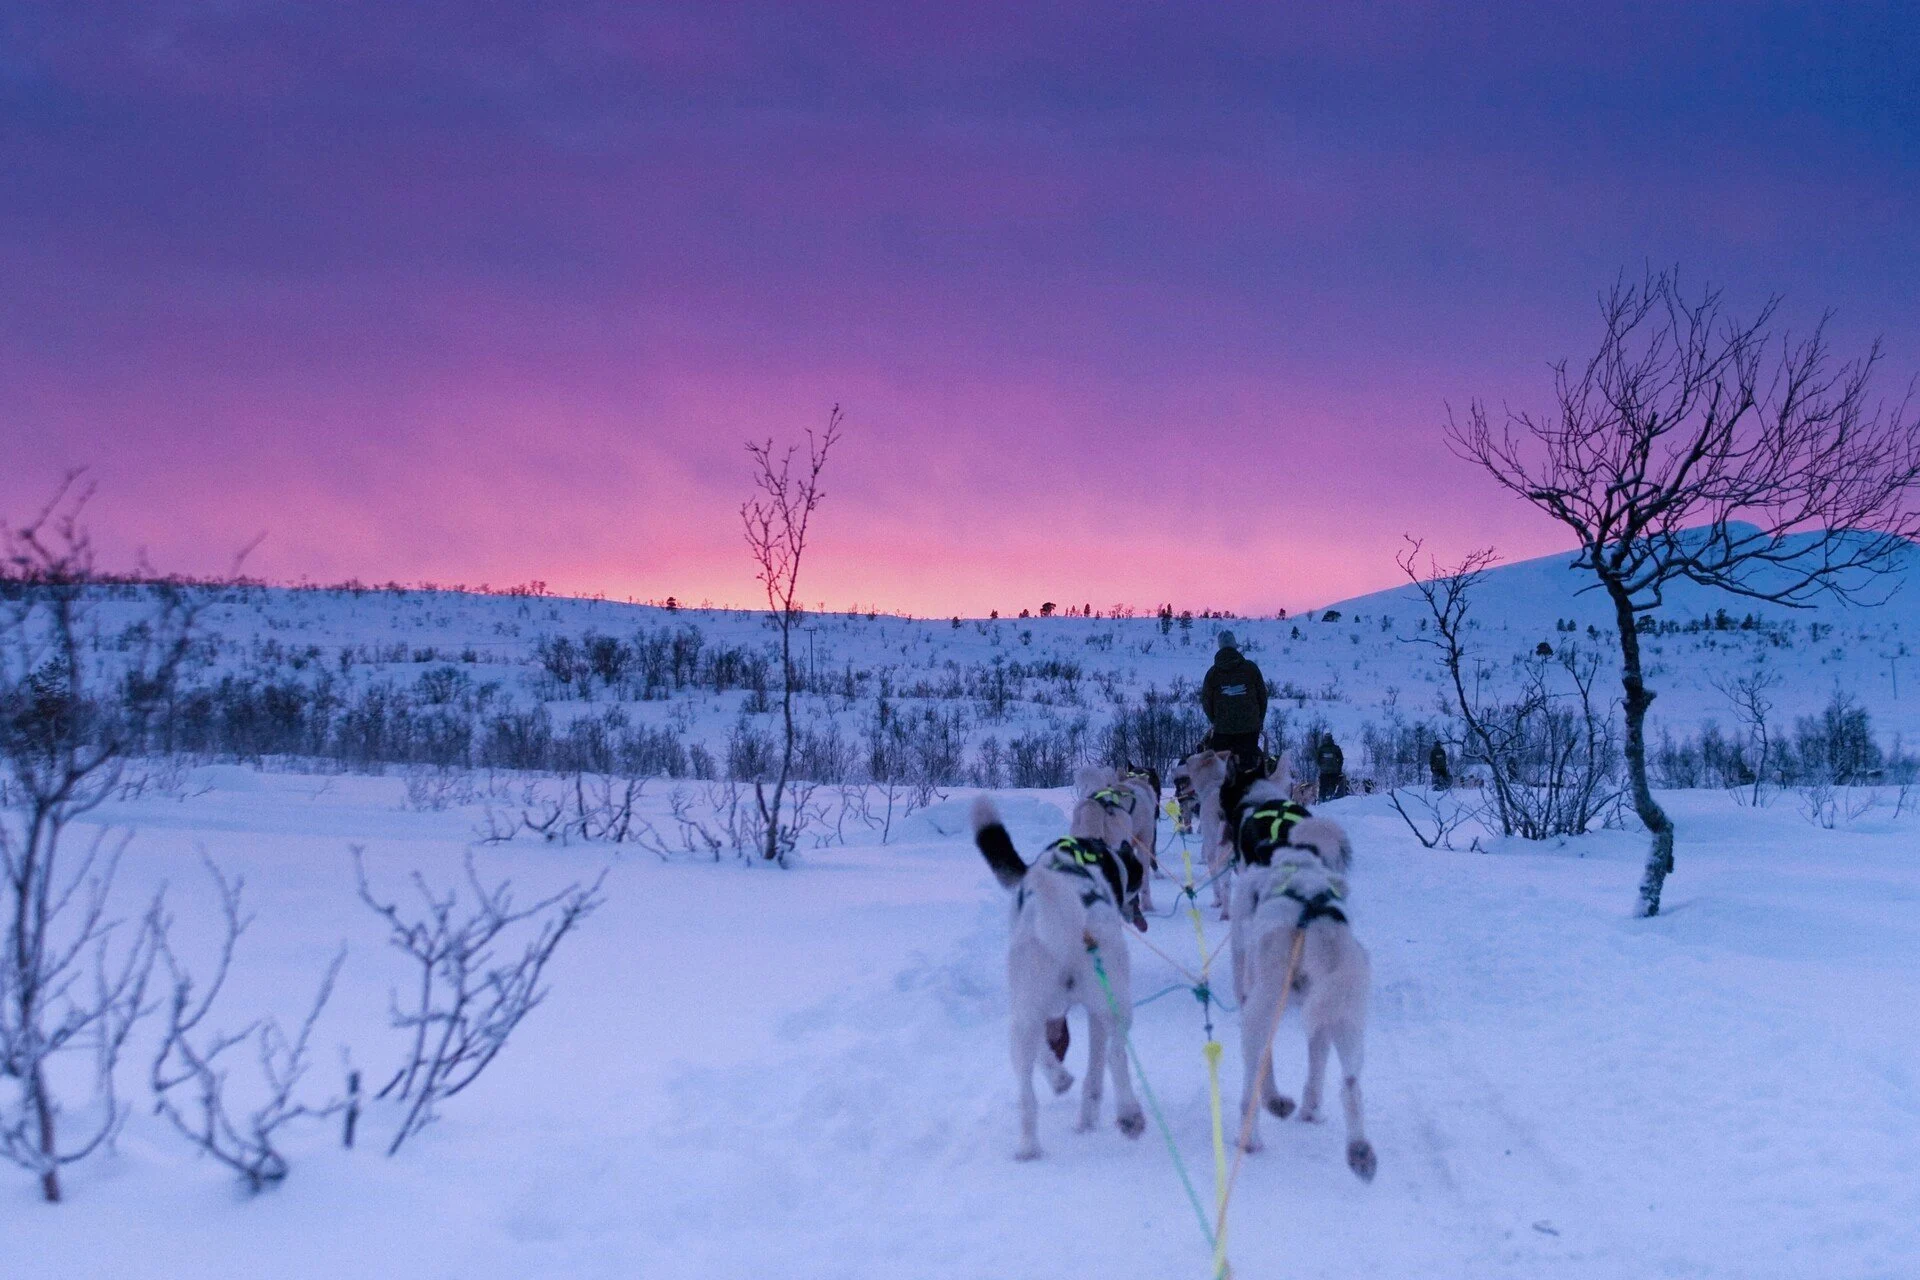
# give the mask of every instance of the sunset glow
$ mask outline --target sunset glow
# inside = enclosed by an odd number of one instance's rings
[[[558,591],[752,604],[757,597],[738,528],[749,438],[797,439],[839,402],[849,416],[803,588],[809,599],[933,614],[1011,612],[1048,600],[1271,612],[1388,585],[1402,533],[1422,534],[1443,553],[1491,543],[1513,558],[1554,549],[1555,530],[1448,455],[1439,433],[1450,403],[1544,401],[1550,363],[1591,345],[1594,294],[1620,269],[1675,262],[1748,305],[1777,289],[1796,325],[1833,306],[1843,349],[1884,333],[1895,386],[1920,364],[1915,16],[1907,6],[1741,6],[1736,30],[1720,7],[1369,6],[1048,7],[500,5],[485,9],[380,3],[14,7],[0,21],[0,433],[0,511],[18,518],[71,466],[88,466],[100,489],[94,519],[111,554],[204,574],[263,532],[246,569],[278,580],[545,581]]]

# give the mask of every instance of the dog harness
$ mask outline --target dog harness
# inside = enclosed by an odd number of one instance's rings
[[[1137,804],[1137,795],[1129,789],[1117,788],[1104,788],[1091,794],[1088,798],[1109,812],[1122,811],[1130,815],[1134,812]]]
[[[1088,885],[1080,892],[1083,904],[1090,907],[1104,901],[1124,913],[1124,905],[1138,892],[1142,877],[1142,865],[1132,852],[1130,845],[1123,842],[1117,851],[1110,848],[1104,840],[1086,837],[1067,837],[1054,842],[1045,852],[1047,866],[1051,869],[1084,879]]]
[[[1292,881],[1297,873],[1307,866],[1305,862],[1289,859],[1276,865],[1276,871],[1281,873],[1280,886],[1277,891],[1269,889],[1264,900],[1269,901],[1276,897],[1283,897],[1299,905],[1299,914],[1294,927],[1301,930],[1317,919],[1329,919],[1341,924],[1348,924],[1349,920],[1337,903],[1345,897],[1345,881],[1329,871],[1327,887],[1312,895],[1304,895],[1292,888]],[[1256,895],[1252,904],[1255,911],[1260,907],[1262,898]]]
[[[1270,865],[1275,850],[1288,845],[1291,829],[1302,820],[1311,816],[1307,808],[1291,800],[1268,800],[1242,809],[1235,837],[1236,850],[1244,861],[1253,865]]]

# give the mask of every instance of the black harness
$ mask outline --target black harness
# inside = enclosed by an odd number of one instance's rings
[[[1128,843],[1122,842],[1116,851],[1103,840],[1089,837],[1065,837],[1048,846],[1042,855],[1051,869],[1084,879],[1088,883],[1081,893],[1082,904],[1090,907],[1104,901],[1109,902],[1123,914],[1142,884],[1144,869]],[[1024,887],[1016,905],[1024,905]]]
[[[1239,857],[1248,864],[1264,866],[1271,864],[1274,851],[1287,846],[1292,828],[1311,815],[1307,808],[1291,800],[1268,800],[1242,808],[1235,831],[1235,846]]]
[[[1282,896],[1301,904],[1300,916],[1295,927],[1303,929],[1315,919],[1327,918],[1341,924],[1350,923],[1343,911],[1335,904],[1337,897],[1331,889],[1323,890],[1309,898],[1288,889],[1282,891]]]

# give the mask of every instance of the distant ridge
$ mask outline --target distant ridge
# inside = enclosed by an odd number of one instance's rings
[[[1612,627],[1612,607],[1587,571],[1573,568],[1575,553],[1571,550],[1492,567],[1487,571],[1477,591],[1470,616],[1489,626],[1502,624],[1517,628],[1550,628],[1557,619],[1573,619],[1581,626]],[[1735,618],[1751,614],[1766,620],[1816,620],[1855,611],[1828,597],[1811,608],[1797,608],[1764,602],[1722,590],[1681,581],[1667,589],[1660,616],[1682,621],[1724,609]],[[1882,618],[1920,628],[1920,547],[1910,549],[1899,571],[1873,590],[1876,595],[1892,594],[1875,610]],[[1317,617],[1330,608],[1348,616],[1390,614],[1411,622],[1426,610],[1412,583],[1402,586],[1336,601],[1313,611]]]

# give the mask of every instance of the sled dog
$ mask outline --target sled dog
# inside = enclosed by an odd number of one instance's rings
[[[1142,911],[1153,910],[1151,880],[1157,868],[1156,856],[1160,783],[1155,771],[1128,765],[1121,769],[1096,766],[1085,766],[1075,772],[1076,801],[1070,825],[1070,834],[1103,839],[1113,848],[1125,842],[1143,865],[1143,877],[1137,902],[1127,914],[1136,928],[1148,928]]]
[[[1015,1158],[1028,1161],[1042,1154],[1037,1139],[1038,1104],[1032,1075],[1038,1065],[1056,1094],[1067,1092],[1074,1080],[1054,1055],[1042,1051],[1055,1025],[1064,1034],[1066,1012],[1076,1004],[1086,1009],[1089,1046],[1077,1130],[1088,1131],[1098,1125],[1104,1068],[1114,1084],[1118,1128],[1128,1137],[1139,1137],[1146,1123],[1131,1083],[1125,1045],[1131,1017],[1130,964],[1122,914],[1141,877],[1141,865],[1124,845],[1110,846],[1096,836],[1069,836],[1042,849],[1031,866],[1020,857],[990,798],[976,799],[972,816],[975,842],[1000,884],[1012,893],[1012,919],[1008,958],[1011,1057],[1020,1098],[1020,1139]]]
[[[1242,800],[1253,797],[1288,798],[1292,793],[1290,758],[1282,754],[1271,776],[1242,776],[1231,753],[1205,749],[1184,759],[1175,775],[1176,790],[1185,784],[1197,798],[1202,849],[1207,872],[1212,881],[1215,904],[1224,919],[1231,919],[1230,887],[1237,856],[1232,827]]]
[[[1296,934],[1304,935],[1292,979],[1292,999],[1302,1009],[1308,1042],[1308,1072],[1298,1109],[1301,1121],[1319,1121],[1329,1047],[1339,1054],[1349,1168],[1365,1182],[1373,1179],[1377,1158],[1365,1134],[1360,1079],[1370,972],[1369,954],[1354,936],[1344,905],[1352,848],[1344,830],[1329,819],[1312,817],[1298,804],[1273,799],[1244,805],[1234,834],[1243,865],[1233,893],[1231,945],[1235,990],[1240,1003],[1244,1078],[1241,1116],[1251,1115],[1243,1141],[1248,1152],[1261,1149],[1258,1113],[1262,1106],[1281,1119],[1294,1112],[1294,1102],[1276,1089],[1269,1047],[1278,1028]]]

